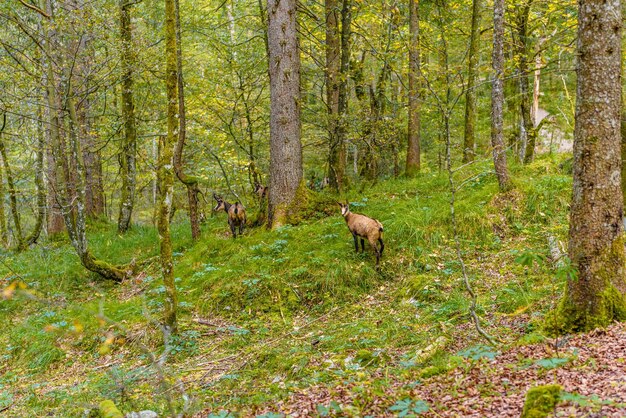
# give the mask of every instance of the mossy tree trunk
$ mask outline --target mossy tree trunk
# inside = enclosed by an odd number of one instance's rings
[[[118,232],[123,234],[130,228],[136,188],[136,168],[137,136],[136,123],[134,111],[133,76],[133,70],[135,63],[132,40],[132,32],[130,10],[133,3],[126,0],[119,0],[120,26],[121,51],[122,85],[122,118],[124,125],[124,135],[121,142],[120,158],[122,186],[118,222]]]
[[[44,180],[44,157],[46,145],[46,141],[44,123],[43,107],[40,105],[38,108],[38,138],[37,147],[35,151],[36,155],[35,166],[35,182],[37,193],[36,206],[37,204],[37,213],[34,227],[29,235],[25,239],[25,245],[29,246],[36,243],[40,236],[43,226],[46,213],[46,190]]]
[[[178,110],[179,124],[178,137],[174,152],[174,170],[179,180],[186,186],[188,197],[188,213],[190,220],[191,234],[194,242],[200,238],[200,220],[198,207],[199,201],[198,196],[200,192],[197,178],[186,173],[183,167],[183,152],[186,139],[186,115],[184,85],[182,62],[182,48],[179,0],[175,0],[176,24],[176,55],[177,77]]]
[[[409,0],[409,30],[410,34],[409,49],[409,77],[408,108],[408,139],[406,165],[406,175],[413,176],[420,171],[420,156],[421,128],[420,119],[421,97],[420,91],[421,81],[419,80],[421,68],[420,63],[420,42],[419,19],[419,0]]]
[[[4,185],[2,169],[0,165],[0,245],[4,247],[8,246],[8,233],[6,219],[4,203]],[[0,139],[1,141],[1,136],[6,126],[6,114],[3,114],[2,124],[0,128]]]
[[[568,252],[573,265],[577,271],[577,277],[569,277],[565,295],[558,309],[558,321],[563,331],[583,331],[606,325],[613,321],[626,319],[626,278],[623,227],[623,205],[621,185],[620,131],[621,101],[620,65],[621,61],[621,10],[619,0],[581,0],[579,4],[578,59],[577,73],[578,77],[574,142],[573,193],[571,208]]]
[[[160,257],[166,297],[164,303],[164,322],[170,333],[177,333],[176,309],[177,305],[177,294],[174,280],[172,246],[170,226],[170,214],[172,209],[174,176],[173,169],[174,149],[177,143],[179,125],[177,57],[176,24],[176,13],[175,0],[165,0],[166,81],[167,97],[167,136],[163,137],[164,142],[161,147],[158,165],[159,188],[160,192],[159,201],[158,227],[160,242]]]
[[[17,194],[15,186],[15,183],[12,171],[8,158],[4,141],[0,135],[0,156],[2,159],[8,188],[10,209],[13,222],[14,232],[13,234],[16,242],[16,248],[20,251],[25,250],[25,245],[22,232],[20,214],[17,203]],[[3,124],[6,124],[6,114],[3,115],[4,119]]]
[[[328,177],[330,186],[337,191],[343,190],[345,181],[346,153],[345,134],[343,126],[347,105],[346,83],[349,64],[349,58],[350,15],[351,0],[344,0],[340,13],[338,0],[326,0],[325,4],[326,22],[326,75],[329,143]],[[340,14],[342,23],[342,30],[339,29]]]
[[[336,135],[336,126],[338,122],[338,107],[340,75],[339,77],[341,59],[339,23],[339,6],[337,0],[325,0],[325,7],[326,24],[325,33],[325,58],[326,62],[325,73],[326,95],[326,102],[328,117],[329,152],[328,161],[328,176],[330,186],[335,190],[339,190],[337,167],[339,152]]]
[[[503,114],[504,92],[503,88],[504,68],[504,54],[503,50],[504,40],[504,0],[494,0],[494,15],[493,24],[494,28],[492,60],[493,76],[492,86],[491,111],[491,139],[493,154],[494,166],[499,185],[500,191],[507,191],[510,187],[510,182],[508,171],[506,156],[506,149],[503,137]]]
[[[476,79],[478,72],[479,44],[480,36],[480,16],[482,4],[481,0],[473,0],[472,15],[470,38],[470,43],[468,55],[468,70],[466,92],[463,153],[463,162],[469,162],[474,160],[475,154],[475,134],[476,112]]]
[[[339,75],[337,111],[338,118],[334,128],[336,132],[335,137],[338,149],[338,153],[335,170],[337,182],[337,188],[341,193],[347,186],[348,180],[346,176],[347,153],[346,149],[347,135],[347,120],[349,96],[349,90],[348,83],[350,67],[351,49],[352,19],[352,0],[343,0],[341,11],[340,49],[341,55],[339,71]]]
[[[533,122],[531,116],[532,91],[529,82],[529,57],[530,53],[529,24],[529,18],[532,2],[532,0],[526,0],[518,7],[516,7],[515,24],[515,47],[517,70],[519,78],[520,108],[519,107],[521,121],[518,141],[520,145],[519,152],[520,160],[526,163],[531,162],[534,158],[535,139],[536,137]]]
[[[293,204],[299,187],[303,182],[300,113],[301,102],[300,91],[300,58],[298,44],[296,20],[296,0],[268,0],[268,18],[269,68],[270,84],[270,169],[268,222],[271,229],[286,224],[289,209]]]

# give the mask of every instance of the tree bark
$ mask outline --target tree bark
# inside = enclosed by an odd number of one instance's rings
[[[340,76],[341,57],[339,24],[338,13],[338,0],[325,0],[326,29],[325,35],[326,45],[326,66],[325,71],[326,97],[328,117],[329,150],[328,163],[328,171],[329,184],[334,190],[339,191],[342,174],[338,172],[339,152],[340,145],[337,139],[337,125],[339,122],[339,85],[341,81]]]
[[[159,206],[158,227],[160,242],[160,252],[161,264],[166,296],[164,303],[164,322],[169,331],[175,334],[177,330],[177,296],[174,278],[172,248],[170,225],[170,214],[172,209],[173,193],[173,159],[174,151],[177,141],[179,125],[178,102],[177,47],[176,32],[176,13],[175,0],[165,0],[165,29],[166,51],[166,81],[168,105],[167,110],[167,135],[164,140],[161,150],[158,167],[160,196]]]
[[[124,124],[124,135],[122,139],[120,157],[122,186],[118,222],[118,233],[123,234],[130,228],[136,189],[136,169],[137,135],[134,108],[133,79],[133,70],[135,63],[133,52],[130,8],[132,4],[126,0],[119,0],[121,49],[122,83],[122,117]]]
[[[8,234],[4,202],[4,184],[3,177],[2,168],[0,165],[0,244],[5,248],[8,244]],[[0,139],[1,141],[1,136],[6,126],[6,114],[3,114],[2,124],[0,128]]]
[[[44,180],[44,156],[46,145],[46,140],[43,117],[43,109],[41,105],[38,106],[38,139],[36,151],[35,170],[35,182],[37,193],[36,203],[37,207],[37,214],[34,227],[30,234],[24,239],[25,247],[35,244],[39,238],[42,230],[44,221],[46,214],[46,192]]]
[[[479,46],[480,36],[480,16],[482,4],[480,0],[473,0],[472,19],[471,24],[470,45],[468,55],[468,79],[466,89],[465,121],[464,130],[463,161],[465,163],[475,160],[475,133],[476,111],[476,79],[478,71]]]
[[[559,308],[559,322],[563,331],[584,331],[607,325],[613,320],[626,320],[626,280],[623,226],[623,198],[620,184],[621,174],[620,142],[621,94],[620,66],[621,62],[621,9],[619,0],[581,0],[579,4],[578,29],[578,75],[574,141],[573,194],[571,206],[568,253],[573,266],[577,271],[577,277],[569,277],[566,293]]]
[[[493,74],[492,89],[492,106],[491,115],[492,119],[491,132],[491,139],[493,152],[494,166],[499,185],[500,191],[505,191],[510,189],[510,184],[506,156],[506,150],[503,137],[503,111],[504,95],[503,86],[504,64],[504,54],[503,50],[504,38],[504,0],[494,0],[494,17],[493,21],[494,27],[492,61]]]
[[[16,247],[19,252],[25,249],[25,245],[22,232],[20,214],[17,203],[17,193],[11,167],[7,157],[6,148],[4,142],[0,136],[0,156],[2,159],[8,188],[10,208],[13,222],[14,230],[13,234],[16,242]],[[4,114],[5,121],[6,123],[6,114]]]
[[[532,90],[530,89],[529,76],[530,71],[529,60],[530,42],[529,38],[528,23],[532,0],[525,0],[523,4],[517,8],[516,15],[516,36],[515,45],[517,68],[519,79],[520,105],[519,158],[525,163],[529,163],[534,159],[535,137],[535,133],[534,126],[531,114]]]
[[[179,0],[175,0],[176,24],[176,49],[177,83],[178,107],[179,127],[178,138],[174,152],[174,170],[179,180],[186,186],[188,197],[188,206],[192,239],[196,242],[200,237],[200,223],[198,205],[198,196],[200,192],[197,178],[190,175],[186,174],[183,168],[183,153],[186,137],[186,115],[184,85],[182,62],[182,47],[179,4]]]
[[[420,171],[420,148],[421,136],[420,115],[421,101],[420,92],[421,84],[419,79],[421,70],[420,65],[420,43],[419,20],[419,0],[409,0],[409,29],[410,33],[409,50],[409,87],[408,98],[409,102],[408,109],[408,144],[407,149],[406,172],[407,176],[413,176]]]
[[[297,35],[296,18],[296,0],[268,0],[268,32],[269,54],[270,96],[270,165],[269,206],[269,227],[274,228],[285,224],[294,210],[296,196],[299,189],[304,189],[302,166],[302,154],[300,116],[300,60]]]
[[[90,101],[87,97],[83,102],[79,115],[81,134],[83,158],[85,166],[86,208],[87,216],[91,218],[97,218],[104,215],[104,193],[102,175],[102,158],[92,128],[92,120],[90,114]]]
[[[340,45],[341,57],[340,61],[338,93],[337,111],[338,117],[335,127],[336,131],[335,139],[338,147],[338,157],[335,171],[337,179],[338,189],[341,192],[347,185],[346,171],[347,157],[346,145],[347,139],[347,119],[349,99],[349,92],[348,83],[350,67],[351,51],[352,17],[352,0],[343,0],[341,12],[341,22]]]

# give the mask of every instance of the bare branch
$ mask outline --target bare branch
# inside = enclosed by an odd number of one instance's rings
[[[47,13],[41,9],[36,6],[26,2],[25,0],[19,0],[23,5],[35,11],[44,17],[48,19],[51,19],[51,16]]]

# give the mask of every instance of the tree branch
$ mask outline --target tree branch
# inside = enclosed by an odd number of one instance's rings
[[[21,3],[28,8],[35,11],[44,17],[48,19],[51,19],[51,16],[47,13],[41,9],[36,6],[26,2],[25,0],[19,0],[20,2]]]

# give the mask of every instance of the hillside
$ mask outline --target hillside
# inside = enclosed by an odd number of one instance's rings
[[[464,257],[473,287],[479,296],[478,310],[486,330],[501,343],[489,348],[476,334],[467,314],[469,300],[461,280],[450,231],[447,177],[436,173],[424,174],[415,180],[387,180],[348,196],[353,210],[376,217],[385,225],[386,250],[378,273],[371,253],[354,255],[352,239],[331,198],[318,197],[310,218],[299,225],[272,231],[260,228],[247,231],[242,240],[229,238],[224,214],[210,217],[204,226],[202,240],[192,247],[185,222],[174,223],[176,283],[180,294],[180,336],[167,339],[166,349],[158,322],[163,290],[155,270],[156,234],[152,226],[136,227],[129,235],[119,238],[109,224],[92,225],[91,239],[95,252],[121,262],[148,260],[139,276],[118,286],[84,272],[67,242],[50,242],[21,254],[3,255],[4,296],[0,310],[2,328],[0,346],[3,363],[0,404],[12,416],[51,414],[55,416],[81,416],[104,399],[112,399],[124,412],[150,409],[168,415],[175,411],[200,416],[250,415],[300,411],[300,415],[330,415],[402,414],[402,408],[419,410],[419,399],[426,401],[435,417],[454,410],[449,399],[459,397],[459,387],[480,392],[481,399],[491,378],[480,377],[475,373],[503,375],[500,357],[538,375],[535,381],[558,381],[562,365],[574,370],[597,367],[588,354],[571,352],[575,340],[560,340],[558,353],[543,332],[543,318],[562,292],[564,274],[551,257],[550,241],[565,239],[571,177],[559,170],[559,161],[546,157],[516,174],[516,188],[505,195],[496,194],[496,183],[487,163],[469,168],[456,179],[472,178],[460,189],[456,206]],[[591,391],[581,382],[581,388],[570,382],[567,390],[598,408],[619,400]],[[518,415],[522,396],[533,379],[516,380],[519,375],[509,368],[506,374],[517,400],[510,408]],[[27,288],[10,292],[7,285],[18,279]],[[618,351],[615,367],[623,367],[624,353]],[[467,412],[483,410],[469,403]]]

